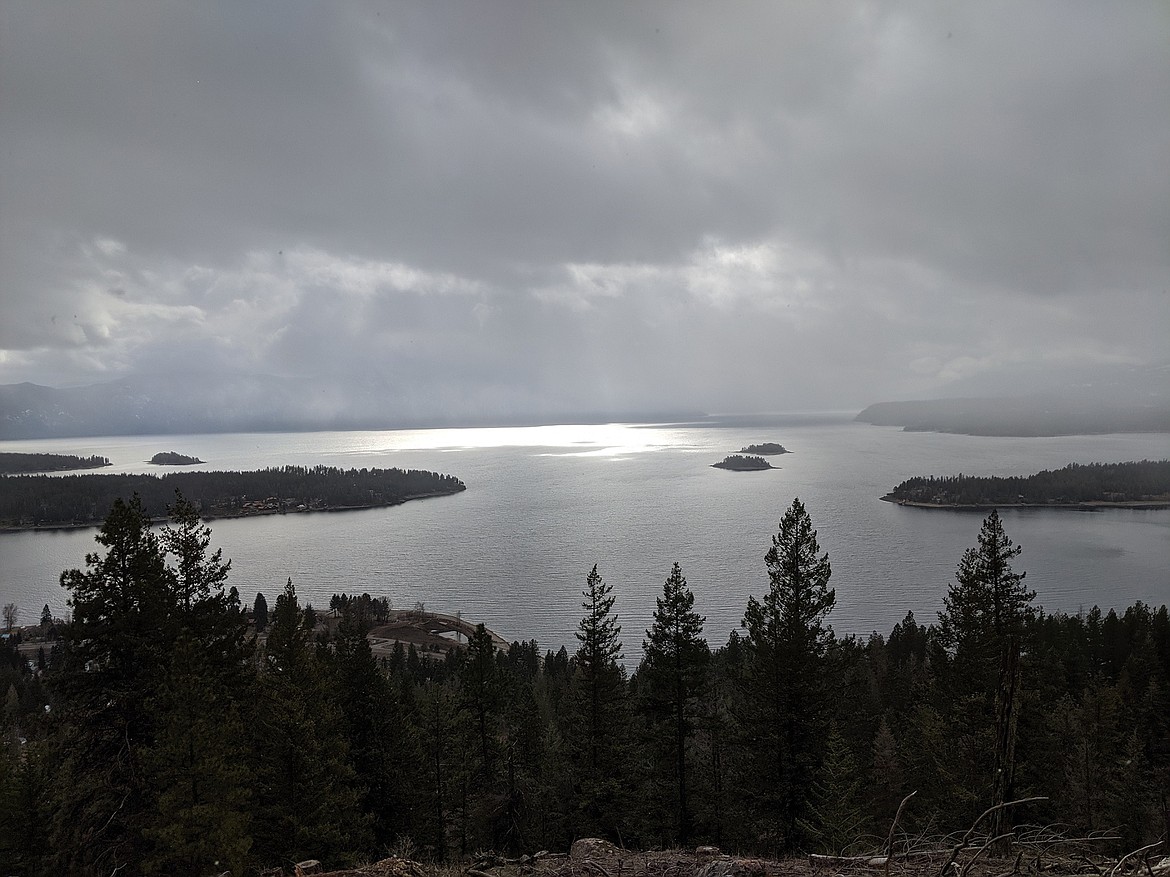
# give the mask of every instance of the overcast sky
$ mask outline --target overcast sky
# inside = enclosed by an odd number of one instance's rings
[[[0,383],[82,384],[134,374],[272,375],[357,383],[442,414],[682,408],[718,412],[834,409],[961,390],[1009,390],[1097,367],[1166,363],[1170,333],[1170,3],[1152,2],[681,2],[85,3],[4,0],[0,19]]]

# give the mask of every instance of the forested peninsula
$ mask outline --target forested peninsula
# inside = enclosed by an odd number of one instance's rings
[[[394,505],[416,498],[453,494],[465,489],[463,482],[453,476],[420,470],[314,467],[287,466],[253,471],[174,472],[159,476],[148,474],[71,475],[62,476],[26,475],[0,477],[0,528],[23,529],[94,525],[100,523],[116,499],[139,494],[145,512],[153,518],[165,517],[177,490],[193,503],[205,519],[254,515],[364,508]]]
[[[81,456],[40,453],[19,453],[7,452],[0,454],[0,474],[40,473],[101,468],[111,465],[110,460],[103,456],[79,457]]]
[[[1170,460],[1154,461],[1144,460],[1139,462],[1074,464],[1024,477],[983,477],[959,475],[942,477],[914,477],[901,483],[881,499],[899,504],[928,508],[971,509],[1046,507],[1090,509],[1095,508],[1170,508]]]

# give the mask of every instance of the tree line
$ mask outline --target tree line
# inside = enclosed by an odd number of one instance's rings
[[[395,504],[416,497],[453,493],[466,489],[463,483],[453,476],[420,470],[285,466],[252,471],[171,472],[166,474],[40,475],[0,476],[0,526],[42,526],[97,523],[118,498],[137,494],[147,515],[162,518],[178,490],[206,516],[217,517],[257,513],[345,507],[369,507]]]
[[[107,457],[94,455],[87,457],[42,453],[28,453],[4,452],[0,455],[0,474],[35,473],[99,468],[112,465]]]
[[[831,565],[804,506],[794,499],[764,557],[770,587],[746,603],[742,627],[712,649],[681,566],[671,567],[638,655],[623,655],[613,592],[596,565],[585,577],[576,649],[544,652],[531,640],[498,651],[482,625],[466,645],[436,657],[399,644],[388,657],[375,657],[367,636],[377,600],[337,596],[338,622],[317,632],[290,579],[270,610],[262,594],[263,637],[228,583],[230,572],[193,504],[180,498],[159,533],[138,498],[114,503],[84,568],[62,574],[72,615],[43,672],[34,672],[9,645],[0,646],[0,686],[7,691],[0,775],[0,860],[19,874],[165,874],[247,873],[312,857],[334,865],[396,852],[447,862],[487,849],[511,852],[566,848],[575,837],[595,835],[640,848],[701,843],[767,854],[879,846],[904,795],[917,792],[899,824],[913,836],[964,828],[989,805],[1037,795],[1047,799],[998,813],[994,833],[1010,836],[1016,823],[1061,824],[1079,836],[1097,834],[1105,851],[1133,848],[1166,832],[1170,778],[1170,620],[1165,606],[1071,615],[1043,612],[1015,566],[1020,554],[993,511],[962,558],[935,622],[922,625],[911,613],[886,636],[840,637],[832,629]]]
[[[1129,502],[1170,499],[1170,460],[1136,462],[1072,464],[1056,470],[1047,470],[1025,477],[982,477],[974,476],[916,477],[900,482],[887,498],[899,501],[947,505],[993,505],[1101,502]]]

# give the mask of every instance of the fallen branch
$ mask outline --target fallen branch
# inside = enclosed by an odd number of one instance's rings
[[[884,871],[885,877],[888,877],[889,873],[890,863],[894,856],[893,851],[893,845],[895,832],[900,818],[906,805],[913,796],[917,795],[917,789],[904,797],[898,807],[891,825],[887,840],[886,849],[886,860],[884,863]]]
[[[1007,832],[991,838],[987,840],[965,864],[959,873],[959,877],[965,877],[971,867],[979,858],[984,853],[994,844],[999,841],[1008,838],[1012,836],[1012,832]]]
[[[1113,877],[1121,867],[1125,861],[1135,856],[1149,851],[1161,845],[1163,841],[1159,840],[1135,850],[1123,856],[1114,866],[1109,872],[1108,877]]]
[[[882,855],[839,856],[820,854],[809,854],[808,859],[811,867],[840,865],[844,866],[887,867],[892,856]],[[897,858],[904,860],[935,858],[948,854],[949,849],[927,849],[923,850],[909,850],[900,854]]]
[[[842,865],[860,865],[868,867],[881,867],[888,864],[889,856],[841,856],[818,854],[809,854],[809,863],[811,867]]]
[[[968,847],[969,843],[980,823],[989,815],[1002,809],[1020,804],[1046,800],[1046,796],[1035,796],[994,805],[983,812],[972,824],[959,843],[952,851],[950,856],[940,871],[940,877],[945,877],[948,870],[954,863],[959,853]]]
[[[523,865],[533,863],[546,858],[566,858],[568,854],[560,853],[551,853],[547,850],[542,850],[530,855],[522,855],[516,858],[501,857],[492,853],[480,853],[466,873],[475,877],[475,871],[485,872],[493,868],[514,865]],[[485,875],[485,877],[491,877],[491,875]]]

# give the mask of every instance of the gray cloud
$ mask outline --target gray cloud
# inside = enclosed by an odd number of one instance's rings
[[[673,407],[752,410],[840,407],[970,385],[1011,389],[1013,374],[1057,377],[1068,368],[1165,361],[1164,326],[1170,325],[1170,14],[1161,3],[659,4],[152,4],[24,4],[0,7],[0,382],[79,383],[133,373],[211,372],[319,377],[383,390],[422,415]]]

